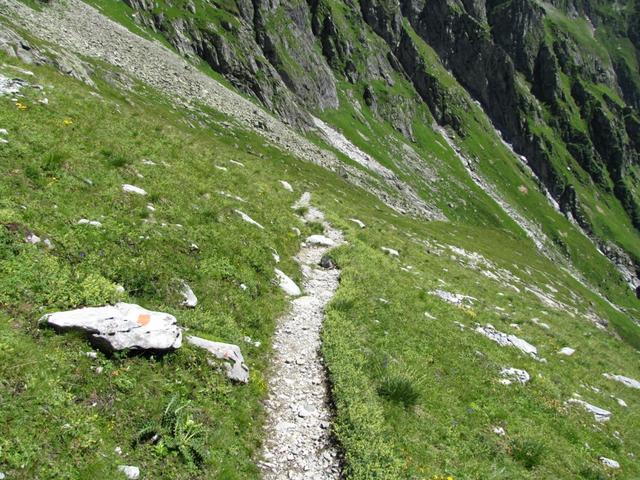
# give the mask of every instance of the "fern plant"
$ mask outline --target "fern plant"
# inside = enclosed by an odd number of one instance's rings
[[[149,420],[136,434],[135,444],[149,442],[154,443],[156,453],[163,456],[172,453],[178,455],[187,465],[195,467],[199,466],[206,460],[207,452],[205,445],[205,429],[203,425],[195,421],[191,414],[187,413],[188,402],[181,402],[178,396],[173,396],[166,406],[160,419]]]

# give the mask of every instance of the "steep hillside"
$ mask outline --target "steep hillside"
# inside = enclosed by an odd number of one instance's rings
[[[640,249],[637,220],[638,114],[638,3],[506,1],[346,2],[324,0],[308,3],[67,0],[60,2],[0,0],[0,473],[7,478],[126,478],[122,465],[139,467],[141,479],[278,479],[277,467],[302,480],[325,468],[301,444],[332,443],[319,457],[350,479],[442,479],[639,478],[640,445],[639,389],[640,311],[634,290]],[[239,346],[250,373],[247,385],[227,379],[224,366],[187,341],[175,352],[109,353],[89,343],[86,335],[57,331],[37,322],[45,313],[129,302],[174,316],[183,333]],[[308,388],[314,402],[300,403],[297,393]],[[185,296],[185,284],[197,298],[197,304]],[[293,433],[324,431],[301,439]]]
[[[461,85],[526,161],[568,218],[578,223],[610,259],[628,272],[628,280],[636,286],[640,211],[637,189],[640,124],[638,113],[640,94],[637,39],[634,28],[638,21],[637,2],[572,2],[431,0],[427,2],[327,1],[305,2],[216,2],[188,0],[125,1],[120,5],[92,0],[111,14],[131,15],[136,22],[161,35],[182,54],[196,61],[203,61],[231,83],[298,128],[307,129],[313,126],[308,114],[345,110],[345,103],[355,103],[414,142],[413,123],[436,121],[465,137],[472,130],[464,96],[450,87]],[[449,82],[437,70],[441,62],[454,76]]]

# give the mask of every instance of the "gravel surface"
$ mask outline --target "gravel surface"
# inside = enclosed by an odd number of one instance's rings
[[[328,480],[340,478],[340,462],[339,455],[331,436],[331,414],[326,374],[319,351],[321,342],[320,337],[325,307],[338,288],[339,270],[322,268],[317,265],[331,247],[315,243],[304,243],[295,260],[300,264],[303,274],[303,295],[292,300],[290,312],[280,319],[273,339],[274,355],[272,362],[272,375],[269,382],[269,396],[265,403],[267,415],[265,442],[260,463],[265,480],[297,479],[314,480]],[[342,233],[324,222],[325,235],[338,245],[343,242]],[[321,217],[321,212],[311,208],[313,218]]]

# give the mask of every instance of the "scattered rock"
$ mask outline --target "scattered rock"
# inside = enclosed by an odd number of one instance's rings
[[[391,256],[399,257],[399,253],[397,250],[387,247],[381,247],[381,250]]]
[[[9,78],[1,74],[0,75],[0,95],[14,95],[20,92],[22,88],[28,85],[28,82],[20,79],[14,78]]]
[[[41,241],[40,237],[32,233],[30,233],[26,236],[25,241],[25,242],[33,245],[40,243]]]
[[[139,479],[140,475],[140,471],[138,467],[134,466],[122,465],[118,467],[118,470],[124,474],[129,480],[135,480]]]
[[[238,196],[230,194],[224,191],[219,191],[218,193],[222,196],[227,198],[235,200],[243,203],[247,203],[248,202],[244,199]]]
[[[287,181],[281,180],[280,181],[280,182],[283,188],[288,191],[291,192],[293,192],[293,188],[292,187]]]
[[[89,352],[85,352],[85,356],[91,359],[97,359],[98,355],[97,356],[97,352],[91,351],[87,351]]]
[[[585,410],[593,414],[596,421],[600,423],[606,422],[612,417],[612,413],[604,409],[597,407],[582,400],[574,398],[567,400],[566,404],[577,404],[583,406]]]
[[[609,468],[615,469],[619,469],[620,468],[620,464],[616,461],[602,456],[603,457],[599,457],[600,462],[605,466]]]
[[[503,427],[493,427],[493,432],[497,435],[501,436],[505,436],[506,434],[506,433]]]
[[[320,266],[325,269],[333,269],[337,268],[337,265],[333,258],[329,255],[323,255],[319,263]]]
[[[335,246],[335,242],[331,239],[323,235],[316,235],[318,234],[309,236],[306,240],[306,243],[313,245],[325,246],[326,247],[331,247]]]
[[[195,308],[198,302],[197,298],[193,291],[190,287],[186,282],[182,282],[181,294],[184,298],[182,305],[189,308]]]
[[[280,263],[280,257],[278,253],[275,249],[272,249],[272,256],[275,262],[276,263]]]
[[[90,335],[90,340],[98,347],[109,352],[125,350],[170,350],[180,348],[182,340],[182,333],[174,316],[166,313],[147,310],[135,304],[118,303],[114,306],[90,307],[63,312],[58,312],[44,315],[39,321],[62,331],[72,329],[84,331]]]
[[[141,188],[138,187],[133,185],[127,184],[123,184],[122,186],[122,190],[127,193],[132,193],[143,196],[147,195],[147,192]]]
[[[546,330],[550,330],[550,326],[547,324],[543,322],[542,322],[537,318],[532,318],[531,322],[542,328]]]
[[[292,230],[296,236],[300,236],[301,234],[301,233],[300,229],[296,227],[292,227]]]
[[[278,269],[274,269],[275,272],[278,279],[280,288],[288,295],[293,296],[298,296],[302,293],[300,289],[291,278]]]
[[[223,166],[215,165],[214,167],[219,170],[222,171],[227,172],[228,170],[227,168]]]
[[[310,192],[304,192],[298,200],[293,204],[291,208],[294,209],[307,208],[310,206],[311,194]]]
[[[232,380],[243,383],[248,383],[249,379],[249,369],[245,363],[240,348],[236,345],[216,342],[193,336],[187,336],[187,342],[193,345],[205,349],[217,359],[224,361],[227,377]]]
[[[617,403],[622,407],[628,407],[627,403],[622,399],[618,398],[616,398]]]
[[[101,222],[97,221],[94,220],[94,221],[83,218],[79,220],[78,220],[77,224],[80,225],[88,225],[96,227],[100,227],[102,226]]]
[[[504,333],[496,330],[491,324],[487,324],[486,327],[478,326],[476,327],[475,331],[485,336],[502,346],[512,346],[529,355],[538,360],[537,352],[537,348],[524,340],[514,335]]]
[[[246,166],[243,163],[233,160],[228,161],[233,164],[244,168]]]
[[[363,222],[355,218],[350,218],[349,220],[355,223],[361,228],[365,228],[366,226]]]
[[[265,228],[260,224],[254,220],[242,211],[236,209],[235,212],[240,215],[242,219],[246,222],[256,226],[261,229]]]
[[[475,297],[459,294],[449,292],[437,289],[429,292],[429,294],[437,296],[443,300],[456,306],[460,306],[466,303],[470,305],[477,300]]]
[[[575,353],[575,349],[568,347],[564,347],[557,353],[559,354],[567,356],[570,356],[574,354]]]
[[[504,368],[500,373],[503,378],[499,382],[505,385],[509,385],[515,382],[525,385],[530,379],[530,375],[524,370],[513,368]]]
[[[634,379],[625,376],[606,373],[602,375],[607,378],[621,383],[628,387],[636,389],[640,389],[640,382]]]

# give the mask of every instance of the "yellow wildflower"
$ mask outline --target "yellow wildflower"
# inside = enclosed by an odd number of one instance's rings
[[[64,126],[68,126],[73,124],[73,121],[71,119],[67,118],[63,120],[63,124]]]
[[[23,102],[16,102],[15,106],[16,104],[17,109],[21,110],[25,110],[29,107],[27,105],[22,103]]]

